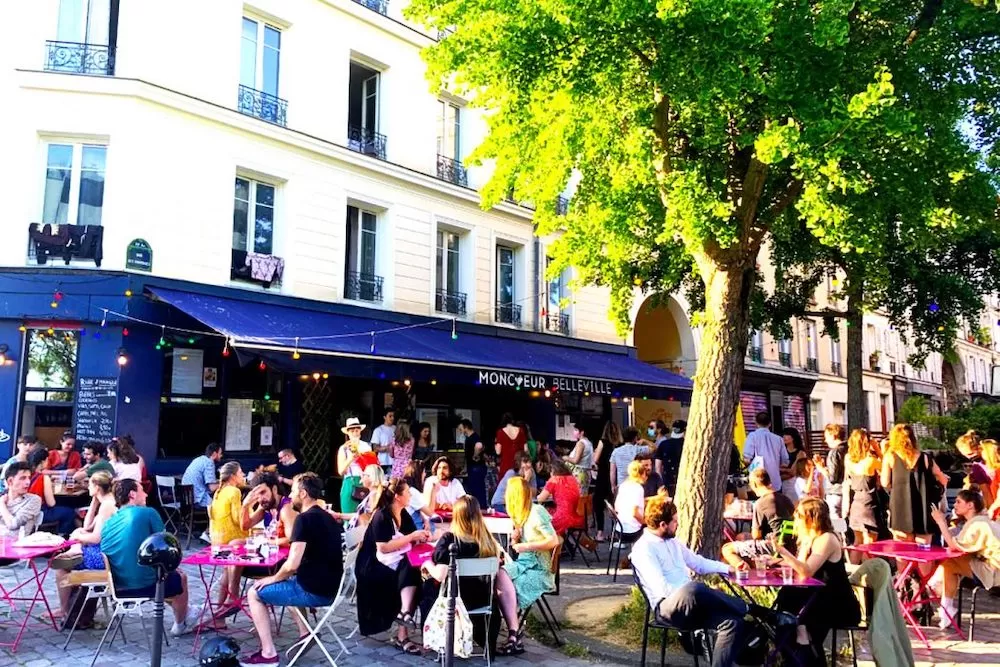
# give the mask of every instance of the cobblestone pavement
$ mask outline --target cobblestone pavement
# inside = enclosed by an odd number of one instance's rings
[[[62,648],[67,635],[42,624],[37,618],[45,609],[37,604],[27,630],[16,653],[12,654],[8,648],[0,649],[0,666],[48,667],[55,665],[89,665],[104,630],[77,631],[65,653]],[[356,636],[344,642],[351,654],[338,657],[331,647],[331,652],[340,667],[380,665],[434,665],[436,655],[406,656],[388,644],[383,637],[373,639]],[[126,643],[117,640],[109,649],[106,645],[97,661],[96,667],[118,667],[148,664],[149,656],[145,634],[138,619],[125,620]],[[592,665],[597,663],[568,657],[558,651],[527,640],[527,652],[517,657],[499,658],[495,664],[514,667]],[[163,647],[163,667],[189,667],[197,664],[193,634],[176,639],[170,638],[170,647]],[[245,656],[258,649],[258,644],[248,617],[241,615],[234,621],[229,621],[229,634],[239,643]],[[347,605],[336,616],[334,628],[343,639],[349,635],[357,623],[354,605]],[[192,604],[201,605],[205,598],[205,588],[199,576],[197,567],[181,566],[189,578]],[[294,623],[286,613],[277,642],[281,651],[293,642],[296,634]],[[305,667],[327,665],[326,659],[318,648],[312,647],[296,664]],[[44,586],[50,604],[58,604],[53,576],[48,576]],[[0,582],[7,588],[17,583],[10,568],[0,569]],[[10,642],[14,635],[8,623],[0,626],[0,641]],[[457,660],[458,664],[483,665],[485,661],[479,658],[466,661]],[[168,628],[173,616],[168,606],[165,612]],[[27,579],[30,571],[20,569],[21,582]],[[105,614],[99,610],[95,618],[103,623]],[[20,623],[23,606],[19,606],[16,618]],[[336,642],[327,636],[329,642],[335,646]],[[147,619],[147,627],[151,627],[151,620]],[[4,620],[0,609],[0,623]]]

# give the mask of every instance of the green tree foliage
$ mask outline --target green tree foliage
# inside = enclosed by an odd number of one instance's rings
[[[959,176],[975,181],[992,162],[997,126],[1000,16],[971,2],[884,0],[808,2],[799,0],[413,0],[407,15],[447,36],[426,51],[430,84],[466,95],[488,111],[489,135],[471,159],[491,162],[496,170],[482,197],[488,207],[512,190],[517,199],[536,202],[538,232],[562,234],[552,249],[554,271],[573,264],[583,282],[608,286],[613,298],[612,315],[624,330],[636,291],[672,292],[690,275],[703,283],[702,341],[681,475],[688,480],[678,495],[682,538],[707,553],[716,550],[720,536],[721,498],[751,317],[750,301],[760,278],[756,266],[762,242],[776,234],[863,255],[884,241],[881,200],[896,201],[895,186],[935,193]],[[945,228],[965,223],[939,197],[928,195],[904,208]],[[552,204],[575,173],[579,180],[567,217],[557,217]],[[976,130],[962,132],[959,120]]]

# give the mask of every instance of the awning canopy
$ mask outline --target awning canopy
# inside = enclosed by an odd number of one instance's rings
[[[229,338],[230,344],[240,350],[255,351],[272,358],[275,351],[315,355],[442,366],[469,371],[470,382],[480,385],[535,389],[557,388],[563,391],[612,395],[640,396],[648,392],[662,398],[667,391],[677,400],[689,401],[692,380],[635,359],[627,346],[605,346],[602,351],[568,339],[557,342],[540,342],[514,337],[518,332],[470,333],[458,329],[454,337],[452,321],[426,318],[404,324],[353,315],[312,310],[293,305],[280,305],[149,286],[148,291],[160,302],[167,303]]]

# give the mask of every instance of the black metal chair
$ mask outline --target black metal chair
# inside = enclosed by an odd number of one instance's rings
[[[610,574],[612,561],[612,554],[615,550],[615,540],[617,535],[617,556],[614,562],[615,568],[613,582],[617,582],[617,576],[621,560],[622,549],[624,544],[632,544],[639,536],[626,540],[623,526],[613,506],[610,501],[605,500],[606,510],[610,515],[614,521],[610,538],[608,542],[609,553],[608,564],[605,575]]]
[[[644,603],[645,611],[642,640],[640,667],[645,667],[649,635],[649,630],[653,628],[662,630],[660,649],[660,663],[661,667],[665,666],[665,658],[667,634],[669,630],[682,631],[659,618],[653,611],[650,601],[641,585],[637,571],[633,564],[632,571],[633,580],[636,587],[640,592]],[[712,653],[712,645],[708,640],[707,630],[696,630],[690,633],[694,650],[693,658],[695,667],[699,667],[699,658],[706,655],[711,663]]]
[[[580,555],[587,568],[591,567],[585,552],[589,550],[584,548],[580,541],[585,537],[589,537],[588,526],[589,518],[593,510],[593,500],[591,495],[581,495],[578,505],[578,514],[582,514],[584,521],[584,527],[566,529],[565,538],[565,542],[566,550],[571,560],[575,559],[576,555]],[[596,548],[592,551],[596,561],[597,555]]]
[[[961,628],[961,619],[964,597],[964,593],[967,589],[972,591],[972,597],[970,613],[969,638],[970,642],[974,641],[976,618],[976,613],[978,597],[982,593],[1000,595],[1000,587],[996,587],[992,589],[988,589],[980,585],[974,580],[963,577],[959,586],[957,605],[957,611],[955,617],[956,624]]]
[[[559,595],[560,589],[560,572],[559,563],[562,547],[562,539],[551,553],[551,566],[554,576],[555,582],[553,590],[543,594],[535,603],[524,609],[520,616],[519,622],[523,623],[531,609],[536,608],[552,635],[556,645],[561,647],[564,643],[556,631],[562,629],[547,599],[548,595]]]
[[[184,549],[188,549],[195,530],[203,525],[207,530],[209,523],[208,509],[198,506],[195,502],[193,485],[183,484],[177,486],[179,493],[182,510],[182,524],[186,529],[187,534]]]

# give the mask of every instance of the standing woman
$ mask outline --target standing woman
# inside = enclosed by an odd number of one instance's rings
[[[356,511],[360,499],[356,497],[355,490],[360,484],[364,468],[374,460],[377,466],[377,457],[368,443],[361,441],[360,437],[365,425],[360,423],[359,419],[353,417],[348,419],[346,425],[340,430],[348,436],[348,440],[339,448],[337,458],[337,471],[343,478],[340,494],[341,513],[352,513]]]
[[[574,448],[562,461],[568,465],[570,471],[579,484],[581,494],[589,494],[591,478],[591,469],[593,464],[594,452],[593,445],[584,432],[578,425],[574,423],[573,436],[576,441]]]
[[[937,527],[932,519],[930,510],[940,499],[940,493],[935,488],[935,482],[946,488],[948,479],[929,455],[920,451],[914,432],[909,424],[896,424],[890,432],[889,443],[882,462],[880,480],[889,493],[889,528],[897,540],[929,542]]]
[[[508,482],[505,498],[506,508],[515,528],[511,538],[512,549],[517,555],[517,560],[509,559],[504,564],[504,568],[514,584],[519,611],[524,610],[540,598],[542,594],[553,590],[555,584],[551,561],[552,551],[560,542],[548,512],[538,504],[533,504],[528,484],[521,477],[513,477]]]
[[[509,413],[505,413],[501,420],[501,428],[496,432],[495,441],[495,452],[499,459],[497,471],[500,476],[514,467],[514,457],[516,452],[525,450],[527,439],[525,431],[516,424],[513,416]]]
[[[797,429],[789,427],[782,430],[782,436],[789,458],[789,466],[781,468],[781,492],[790,499],[793,503],[797,503],[798,497],[795,486],[797,461],[808,458],[801,435]]]
[[[599,543],[604,541],[605,511],[605,502],[613,499],[611,490],[610,467],[610,456],[612,451],[623,443],[623,436],[619,425],[613,421],[608,421],[603,430],[601,438],[594,453],[594,460],[597,470],[593,506],[597,532],[596,539]]]
[[[848,449],[845,459],[845,481],[843,485],[843,500],[842,507],[847,508],[848,523],[855,536],[854,544],[869,544],[878,540],[880,534],[884,531],[886,522],[885,509],[880,503],[878,491],[879,477],[882,465],[881,461],[872,449],[868,434],[865,429],[855,429],[851,434],[848,441]]]
[[[431,440],[431,428],[429,424],[425,422],[419,422],[414,431],[416,438],[413,457],[424,461],[428,460],[435,450],[435,447]]]
[[[391,478],[401,478],[405,476],[405,472],[409,464],[412,459],[415,446],[415,442],[410,430],[407,422],[401,421],[398,425],[395,434],[395,440],[389,447],[389,452],[393,462],[392,467]]]
[[[356,598],[359,627],[362,635],[368,636],[389,630],[393,624],[397,624],[397,632],[392,644],[402,652],[419,656],[423,650],[409,638],[409,631],[417,628],[413,615],[418,603],[418,588],[421,583],[420,571],[409,562],[406,555],[414,545],[429,541],[429,533],[424,530],[417,530],[407,509],[410,502],[411,489],[403,479],[392,479],[381,496],[378,507],[372,518],[361,545],[356,565],[358,590],[364,592]]]

